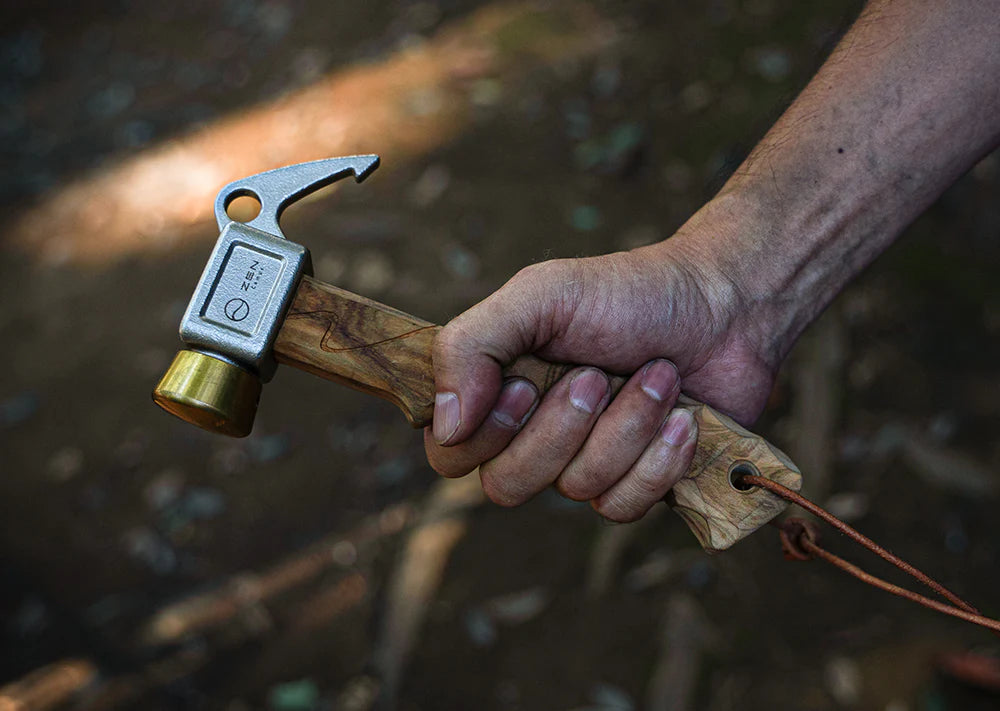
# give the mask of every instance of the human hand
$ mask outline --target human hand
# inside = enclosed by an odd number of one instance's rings
[[[524,269],[493,295],[450,322],[436,338],[434,360],[437,395],[433,428],[425,429],[425,446],[430,464],[445,477],[461,476],[479,466],[485,494],[500,505],[519,505],[552,484],[567,498],[590,502],[600,514],[615,521],[632,521],[644,515],[688,471],[698,435],[690,411],[673,407],[681,389],[748,425],[760,413],[771,387],[776,367],[759,347],[740,289],[696,247],[707,220],[695,217],[677,236],[657,245],[594,258],[548,261]],[[501,367],[528,352],[554,362],[587,364],[570,371],[540,399],[532,382],[516,377],[502,383]],[[605,372],[631,375],[614,399]]]

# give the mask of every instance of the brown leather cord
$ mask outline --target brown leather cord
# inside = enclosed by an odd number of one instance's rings
[[[949,605],[900,587],[868,573],[819,546],[818,527],[812,522],[792,517],[780,523],[772,522],[779,530],[785,557],[789,560],[809,560],[817,556],[866,583],[934,610],[982,626],[1000,634],[1000,621],[984,616],[974,607],[925,574],[877,544],[832,514],[796,492],[766,478],[753,475],[743,475],[741,479],[743,484],[760,487],[810,512],[859,544],[914,578],[953,604]]]

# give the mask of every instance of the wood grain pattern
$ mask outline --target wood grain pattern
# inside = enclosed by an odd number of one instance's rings
[[[309,277],[304,277],[277,337],[273,352],[277,360],[323,377],[387,399],[400,407],[413,427],[422,427],[431,421],[435,394],[431,353],[433,340],[440,327],[379,303]]]
[[[435,391],[431,356],[434,339],[440,327],[403,312],[305,276],[276,339],[274,353],[278,361],[389,400],[400,407],[413,427],[422,427],[431,423]],[[730,472],[741,464],[751,466],[755,472],[798,491],[802,476],[786,455],[762,438],[704,404],[682,396],[678,404],[692,411],[699,428],[698,444],[692,468],[667,496],[667,503],[681,515],[707,552],[723,551],[776,516],[787,506],[783,500],[763,490],[739,491],[730,483]],[[518,376],[530,379],[543,394],[574,365],[550,363],[533,356],[522,356],[503,370],[505,377]],[[615,394],[627,379],[612,375],[612,387]]]
[[[749,467],[748,473],[763,476],[796,491],[800,490],[802,478],[797,466],[780,450],[761,437],[747,430],[731,419],[708,406],[682,395],[677,403],[692,412],[698,425],[698,443],[691,467],[686,475],[668,494],[666,501],[686,522],[707,552],[723,551],[764,525],[786,508],[787,502],[771,493],[757,487],[744,491],[738,490],[731,482],[731,473],[738,467]]]

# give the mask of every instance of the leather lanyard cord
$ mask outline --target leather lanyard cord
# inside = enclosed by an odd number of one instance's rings
[[[885,549],[821,507],[794,491],[764,477],[746,474],[741,477],[741,483],[749,486],[759,486],[813,514],[856,542],[933,590],[952,604],[946,604],[900,587],[866,572],[845,560],[831,553],[819,545],[819,532],[816,523],[792,516],[780,523],[771,521],[778,528],[785,557],[789,560],[808,560],[818,557],[859,579],[873,586],[942,613],[982,626],[1000,635],[1000,621],[984,616],[974,607],[930,577]]]

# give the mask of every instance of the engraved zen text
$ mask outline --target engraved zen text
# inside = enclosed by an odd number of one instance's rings
[[[256,288],[261,278],[262,269],[258,260],[254,260],[246,273],[241,288],[244,291],[249,291]]]

